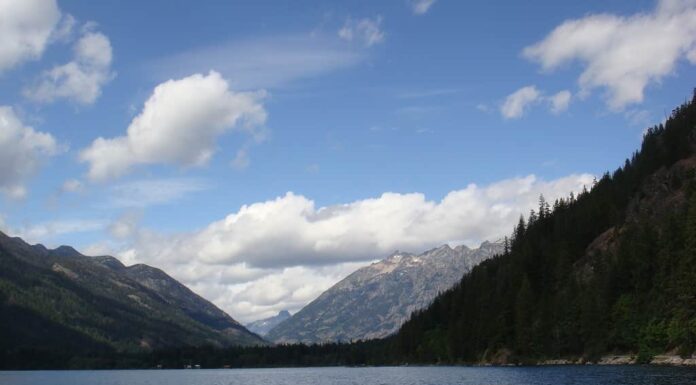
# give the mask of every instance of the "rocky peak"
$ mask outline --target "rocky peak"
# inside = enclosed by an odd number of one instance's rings
[[[437,294],[448,289],[459,281],[471,268],[485,259],[502,251],[502,244],[488,243],[486,248],[472,249],[465,247],[453,248],[446,244],[429,250],[417,255],[398,251],[380,261],[357,270],[325,292],[297,313],[271,330],[267,335],[268,339],[277,342],[304,342],[308,343],[355,340],[384,337],[397,330],[413,311],[427,306]]]

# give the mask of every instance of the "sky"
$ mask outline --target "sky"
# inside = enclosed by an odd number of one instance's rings
[[[424,0],[358,1],[174,1],[0,0],[0,231],[53,247],[68,243],[87,255],[115,255],[127,264],[145,263],[161,268],[244,323],[273,315],[284,308],[294,313],[353,270],[398,250],[420,252],[445,243],[472,246],[507,235],[521,214],[535,207],[540,193],[552,200],[591,185],[593,178],[619,166],[639,147],[644,130],[665,120],[673,108],[690,97],[696,84],[696,0],[536,2]]]

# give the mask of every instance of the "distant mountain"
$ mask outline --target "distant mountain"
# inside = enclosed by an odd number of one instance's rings
[[[268,340],[280,343],[301,342],[307,343],[360,340],[384,337],[396,331],[408,318],[413,311],[424,308],[439,294],[460,281],[463,275],[480,262],[503,251],[502,243],[484,242],[478,249],[470,249],[465,246],[452,247],[445,245],[425,252],[419,255],[397,252],[385,259],[356,271],[329,289],[297,313],[271,330],[266,336]]]
[[[259,335],[264,336],[272,329],[276,326],[290,317],[290,313],[286,310],[281,310],[277,315],[267,318],[259,320],[249,323],[245,325],[247,329]]]
[[[224,312],[160,270],[146,265],[125,266],[113,257],[88,257],[65,245],[51,251],[41,245],[29,245],[19,238],[11,238],[0,232],[0,352],[11,357],[19,357],[21,352],[51,351],[56,350],[66,354],[71,351],[82,354],[87,350],[135,351],[168,347],[209,345],[224,346],[264,344],[260,337],[250,332]]]

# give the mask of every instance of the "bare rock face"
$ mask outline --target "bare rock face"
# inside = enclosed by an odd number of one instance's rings
[[[384,337],[396,331],[409,317],[412,312],[426,307],[438,294],[452,287],[475,265],[503,251],[502,243],[483,242],[478,249],[470,249],[465,246],[450,247],[446,245],[427,251],[419,255],[397,251],[388,258],[359,269],[329,289],[297,313],[271,330],[266,336],[268,340],[280,343],[302,342],[311,343],[343,341],[344,342]]]

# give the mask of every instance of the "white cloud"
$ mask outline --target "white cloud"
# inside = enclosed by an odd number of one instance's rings
[[[355,20],[348,18],[344,25],[338,32],[338,36],[343,39],[349,41],[358,41],[369,47],[384,41],[385,35],[381,27],[382,19],[381,15],[374,18],[375,19],[366,18]]]
[[[266,119],[266,113],[259,101],[265,96],[265,92],[243,93],[236,93],[230,90],[227,82],[219,73],[212,71],[207,75],[197,74],[181,79],[167,81],[157,86],[145,104],[141,113],[132,120],[125,136],[108,139],[100,137],[80,153],[81,161],[89,163],[89,177],[94,180],[103,180],[120,176],[128,172],[133,166],[141,164],[175,164],[186,167],[206,164],[216,151],[216,139],[225,133],[236,129],[256,136],[259,126],[263,125]]]
[[[541,64],[543,70],[551,70],[570,62],[579,61],[585,67],[578,80],[582,93],[587,93],[596,88],[604,88],[607,92],[607,103],[611,109],[620,110],[628,105],[642,102],[645,88],[651,84],[659,83],[662,78],[673,73],[677,62],[684,57],[696,65],[696,0],[660,0],[652,12],[623,16],[604,14],[589,15],[579,19],[565,21],[539,42],[524,49],[524,56]]]
[[[172,258],[196,259],[211,264],[223,263],[227,264],[244,263],[251,267],[274,268],[302,265],[317,265],[370,259],[398,249],[419,251],[452,240],[458,240],[474,246],[483,240],[498,238],[506,234],[521,212],[526,212],[535,206],[539,195],[543,193],[551,199],[581,190],[583,185],[591,184],[593,177],[583,173],[547,182],[532,176],[505,180],[483,187],[472,184],[461,190],[452,191],[439,202],[427,200],[422,193],[385,193],[378,197],[337,205],[317,208],[313,201],[303,196],[290,193],[272,200],[242,206],[239,210],[195,233],[185,235],[167,242],[176,251],[176,255],[168,255],[168,250],[154,251],[152,255],[168,260]]]
[[[203,73],[213,68],[222,73],[232,87],[242,90],[279,87],[300,79],[306,79],[354,66],[364,60],[365,54],[359,50],[347,48],[339,39],[307,34],[254,39],[226,43],[195,49],[158,60],[150,65],[150,70],[159,81],[163,76],[176,78],[195,73]]]
[[[38,102],[49,103],[61,98],[67,99],[82,104],[93,104],[101,94],[103,86],[113,79],[115,75],[111,70],[112,54],[112,49],[110,41],[106,36],[98,32],[94,32],[87,28],[84,34],[76,43],[74,47],[74,57],[72,61],[63,65],[56,66],[50,70],[44,72],[36,84],[24,90],[24,96]]]
[[[427,13],[430,8],[435,2],[437,0],[410,0],[410,4],[412,11],[415,15],[422,15],[426,13]]]
[[[210,184],[204,180],[196,178],[163,178],[159,179],[151,179],[130,181],[112,186],[109,190],[109,195],[106,206],[110,208],[139,208],[176,202],[188,194],[203,191],[210,188]]]
[[[302,266],[286,268],[268,273],[259,278],[246,283],[231,285],[212,285],[202,282],[196,283],[191,285],[197,292],[201,293],[242,322],[247,322],[275,315],[282,310],[289,310],[292,314],[298,311],[334,284],[365,264],[366,263],[345,263],[331,266],[319,267],[306,267]]]
[[[39,59],[50,41],[51,36],[61,17],[61,13],[55,0],[0,0],[0,74],[26,61]]]
[[[272,200],[245,205],[236,212],[195,232],[165,235],[144,229],[128,230],[134,240],[117,254],[126,264],[147,263],[161,268],[243,321],[262,317],[283,309],[297,310],[356,268],[373,260],[382,258],[396,249],[418,252],[449,242],[477,245],[483,240],[494,240],[509,234],[520,215],[537,206],[538,197],[542,192],[550,201],[592,184],[593,175],[580,174],[549,181],[541,180],[533,175],[503,180],[486,186],[470,185],[463,189],[450,192],[440,201],[427,200],[423,194],[384,193],[379,197],[319,208],[308,198],[290,193]]]
[[[500,108],[500,112],[503,117],[507,119],[519,119],[533,106],[543,102],[548,106],[550,112],[554,114],[559,114],[568,109],[573,95],[567,90],[563,90],[551,96],[547,96],[541,91],[534,86],[530,85],[519,89],[511,94],[507,96]],[[486,113],[488,111],[486,105],[478,105],[476,108]]]
[[[17,116],[12,108],[7,106],[0,106],[0,191],[6,195],[15,198],[21,198],[27,193],[24,184],[25,180],[35,173],[43,160],[47,157],[59,153],[59,148],[53,136],[48,133],[38,132],[31,127],[25,126]]]
[[[555,114],[561,113],[567,109],[570,103],[572,95],[569,91],[563,90],[548,98],[551,105],[551,112]]]
[[[521,88],[506,97],[506,98],[500,109],[502,116],[507,119],[516,119],[522,117],[530,105],[534,104],[540,100],[541,94],[535,86],[528,86]]]

